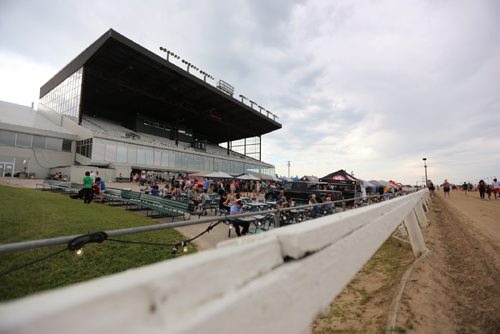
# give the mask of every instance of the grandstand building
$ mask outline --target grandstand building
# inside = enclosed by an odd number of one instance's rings
[[[135,43],[113,30],[109,30],[74,59],[41,87],[38,110],[0,101],[0,177],[11,176],[20,173],[38,177],[45,177],[56,172],[67,174],[72,181],[79,181],[86,170],[96,171],[107,180],[128,176],[134,170],[185,172],[202,172],[221,171],[231,174],[240,174],[248,172],[270,176],[274,175],[274,166],[261,161],[261,136],[282,127],[276,116],[252,101],[248,104],[244,103],[245,97],[240,94],[241,100],[234,97],[234,88],[221,80],[213,86],[206,73],[189,64],[185,69]]]

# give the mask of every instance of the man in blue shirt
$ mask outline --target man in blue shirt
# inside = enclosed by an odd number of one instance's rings
[[[237,236],[239,237],[248,233],[250,224],[251,223],[247,222],[241,221],[237,219],[232,219],[231,222],[235,229]],[[243,205],[241,200],[238,200],[235,204],[230,207],[230,214],[231,216],[236,215],[243,213],[243,209],[242,207]],[[240,230],[240,226],[242,226],[242,229],[240,233]]]
[[[208,192],[208,190],[210,186],[210,182],[207,177],[206,179],[205,177],[204,182],[203,188],[205,192]]]

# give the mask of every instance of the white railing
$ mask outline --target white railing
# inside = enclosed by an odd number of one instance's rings
[[[427,190],[388,201],[278,229],[248,237],[224,241],[215,249],[136,269],[11,302],[0,306],[0,333],[7,333],[219,333],[307,333],[311,322],[320,311],[324,310],[398,226],[404,220],[416,256],[425,251],[425,246],[419,226],[428,225],[423,209],[428,207]]]

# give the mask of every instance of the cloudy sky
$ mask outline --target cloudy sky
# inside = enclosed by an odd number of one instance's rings
[[[38,99],[39,87],[107,30],[112,28],[156,53],[160,45],[172,50],[213,75],[234,85],[237,93],[247,96],[278,115],[283,128],[263,137],[263,160],[275,164],[278,174],[288,176],[287,160],[291,162],[290,174],[323,176],[332,171],[344,169],[363,179],[392,179],[411,184],[422,181],[424,170],[422,158],[427,157],[429,178],[440,184],[446,178],[456,183],[500,176],[500,1],[464,0],[374,1],[292,0],[144,0],[138,1],[0,0],[0,100],[29,105]]]

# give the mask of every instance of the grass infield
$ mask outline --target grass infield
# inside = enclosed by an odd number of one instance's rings
[[[2,201],[0,208],[0,243],[2,244],[103,231],[156,224],[155,221],[120,208],[94,203],[87,205],[81,200],[72,199],[67,195],[37,190],[0,186],[0,197]],[[36,292],[60,287],[169,259],[175,257],[171,253],[172,245],[183,240],[183,236],[173,228],[158,231],[136,234],[113,238],[167,244],[167,247],[119,243],[108,241],[98,244],[87,244],[81,257],[72,252],[65,251],[46,260],[0,277],[0,300],[4,301],[29,295]],[[0,273],[10,269],[65,248],[65,245],[60,245],[0,255]],[[193,245],[189,245],[188,253],[197,251]]]

